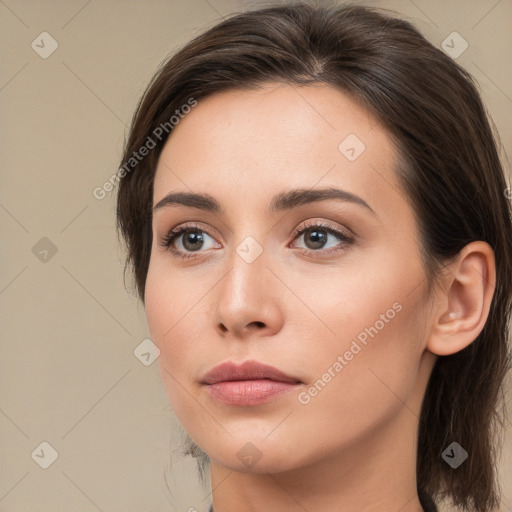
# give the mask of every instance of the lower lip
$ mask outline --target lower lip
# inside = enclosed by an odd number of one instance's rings
[[[226,381],[208,385],[208,389],[211,396],[220,402],[228,404],[252,406],[266,403],[285,393],[297,388],[298,384],[264,379],[254,379],[256,380]]]

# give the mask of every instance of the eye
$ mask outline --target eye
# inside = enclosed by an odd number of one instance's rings
[[[303,249],[314,252],[320,252],[329,254],[341,251],[346,250],[348,245],[352,244],[354,241],[353,237],[346,233],[329,225],[316,221],[311,221],[296,229],[294,233],[294,240],[303,237],[304,241],[306,247],[297,247]]]
[[[194,253],[201,252],[201,249],[208,249],[213,247],[207,245],[208,239],[213,240],[209,235],[197,225],[182,225],[172,230],[164,237],[159,244],[178,257],[189,258],[197,257],[197,254],[189,254],[190,252]]]

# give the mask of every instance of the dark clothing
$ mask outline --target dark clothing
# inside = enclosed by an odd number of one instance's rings
[[[438,512],[437,506],[434,502],[431,497],[424,492],[420,490],[418,492],[420,503],[424,511],[425,512]]]
[[[424,511],[425,512],[438,512],[438,510],[435,504],[431,498],[425,493],[419,490],[418,494],[420,502],[421,505]],[[211,505],[209,511],[210,512],[214,512],[213,505]]]

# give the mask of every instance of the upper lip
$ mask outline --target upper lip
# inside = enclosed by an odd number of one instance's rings
[[[300,383],[300,380],[283,372],[272,366],[255,361],[250,360],[238,365],[232,362],[223,363],[215,367],[205,374],[202,380],[202,384],[215,384],[219,382],[243,380],[266,379],[283,382]]]

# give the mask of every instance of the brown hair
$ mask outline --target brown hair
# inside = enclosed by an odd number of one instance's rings
[[[487,512],[500,504],[496,468],[499,440],[498,424],[504,419],[503,382],[511,361],[508,346],[512,290],[512,237],[511,208],[506,196],[506,181],[486,112],[471,76],[443,52],[432,45],[410,23],[373,8],[351,5],[324,7],[293,3],[233,15],[194,39],[163,64],[153,78],[137,107],[121,164],[125,165],[150,138],[157,146],[125,173],[119,184],[117,212],[118,228],[127,243],[127,265],[132,265],[139,298],[143,301],[152,241],[151,213],[154,175],[161,150],[172,129],[168,121],[188,103],[227,89],[253,88],[265,82],[286,82],[294,84],[327,83],[349,94],[385,125],[396,147],[399,160],[396,171],[417,218],[427,278],[430,285],[446,261],[458,254],[467,243],[479,240],[489,243],[495,253],[497,272],[496,288],[487,322],[478,338],[461,352],[437,359],[427,388],[420,417],[417,460],[417,487],[439,500],[446,497],[465,510]],[[454,440],[470,454],[465,462],[454,470],[440,456]]]

